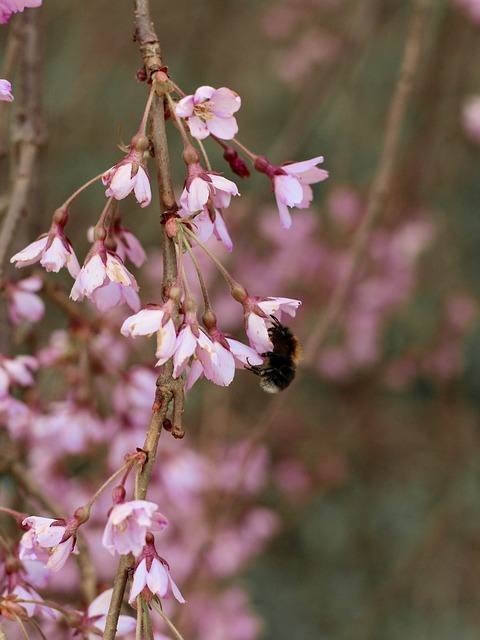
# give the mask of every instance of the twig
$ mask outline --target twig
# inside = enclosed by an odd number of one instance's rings
[[[144,499],[147,493],[148,486],[155,462],[158,444],[163,424],[166,418],[170,401],[174,399],[173,418],[174,425],[172,433],[178,437],[182,436],[181,418],[183,414],[183,380],[173,378],[173,364],[171,360],[165,364],[157,382],[157,386],[150,424],[143,449],[148,454],[148,458],[138,478],[137,487],[137,499]],[[163,97],[156,96],[152,103],[151,124],[151,135],[154,149],[161,208],[161,221],[165,212],[176,208],[176,204],[171,177],[165,122]],[[135,0],[135,37],[142,55],[148,80],[157,71],[162,68],[160,45],[150,17],[149,0]],[[114,581],[112,598],[107,617],[103,639],[114,640],[129,571],[132,565],[132,554],[121,557],[116,577]],[[174,242],[166,234],[162,224],[163,260],[164,264],[162,290],[164,296],[177,277],[177,262]]]
[[[372,184],[365,213],[354,240],[349,263],[343,278],[339,283],[324,313],[305,345],[305,353],[304,364],[310,364],[315,360],[318,349],[325,339],[342,309],[354,280],[368,240],[371,229],[377,218],[384,210],[389,198],[393,182],[395,162],[397,157],[399,138],[420,57],[421,47],[425,31],[426,19],[431,0],[415,0],[413,11],[409,26],[402,64],[387,118],[386,130],[383,147],[377,171]]]

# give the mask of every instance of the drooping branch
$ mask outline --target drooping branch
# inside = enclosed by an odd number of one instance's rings
[[[169,405],[173,399],[173,425],[172,434],[177,437],[184,436],[181,421],[183,413],[183,380],[173,378],[173,364],[171,360],[164,365],[158,380],[151,419],[143,449],[147,454],[147,460],[138,478],[136,495],[136,499],[145,499],[155,462],[159,439],[169,409]],[[165,112],[164,97],[156,96],[153,102],[151,113],[151,137],[155,155],[156,170],[160,200],[160,223],[165,213],[176,207],[171,175],[165,124]],[[148,0],[135,0],[135,37],[144,63],[147,81],[151,79],[153,74],[162,68],[161,52],[160,45],[151,20]],[[128,577],[132,564],[132,555],[121,556],[113,588],[113,593],[103,636],[104,640],[114,640]],[[177,265],[174,241],[167,236],[164,225],[161,225],[164,268],[163,272],[162,293],[165,297],[177,274]]]

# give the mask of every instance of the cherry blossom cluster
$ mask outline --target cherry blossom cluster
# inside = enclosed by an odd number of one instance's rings
[[[233,381],[235,368],[259,365],[263,360],[262,355],[273,348],[268,332],[271,316],[284,312],[293,316],[301,301],[282,297],[249,295],[245,286],[236,282],[205,245],[213,234],[230,251],[234,247],[223,216],[233,197],[240,194],[234,182],[211,170],[208,158],[202,163],[193,142],[209,137],[224,146],[223,140],[233,140],[238,130],[235,115],[241,104],[240,96],[228,88],[200,87],[193,95],[186,95],[171,82],[165,72],[159,72],[152,86],[142,120],[124,158],[100,176],[106,187],[107,204],[90,234],[93,244],[81,267],[65,230],[73,203],[83,187],[56,210],[49,231],[10,258],[19,268],[39,262],[47,271],[57,272],[65,266],[75,280],[69,297],[76,302],[88,297],[102,314],[125,303],[136,313],[124,321],[120,331],[126,336],[156,336],[157,367],[173,357],[175,378],[185,375],[187,390],[202,376],[218,385],[227,386]],[[166,213],[164,219],[167,234],[175,243],[177,255],[177,278],[162,304],[150,303],[142,308],[137,280],[124,263],[126,258],[139,268],[147,256],[131,231],[122,225],[118,202],[133,192],[141,207],[147,207],[152,199],[146,163],[150,147],[147,126],[152,99],[156,91],[165,93],[170,105],[170,114],[181,134],[184,144],[183,158],[187,166],[187,175],[177,208]],[[191,286],[185,275],[184,262],[191,259],[196,266],[198,250],[206,251],[218,265],[234,299],[242,305],[246,332],[250,347],[220,331],[206,291],[203,287],[203,326],[197,320],[198,301],[190,294]],[[311,185],[327,178],[329,174],[316,166],[324,160],[321,156],[306,161],[273,166],[264,156],[256,156],[238,143],[239,148],[251,161],[256,170],[268,176],[275,194],[282,227],[289,228],[292,222],[288,207],[307,208],[313,197]],[[225,157],[233,171],[245,178],[249,173],[244,162],[233,148],[225,146]],[[170,95],[175,92],[182,97],[176,102]]]
[[[187,96],[162,70],[153,79],[139,126],[120,160],[78,189],[54,212],[49,229],[10,258],[17,268],[38,265],[55,274],[65,267],[73,281],[68,299],[37,273],[17,282],[3,281],[10,319],[15,326],[40,321],[46,308],[40,296],[42,289],[69,314],[70,329],[53,332],[48,343],[31,355],[0,359],[0,407],[2,420],[13,443],[29,443],[25,455],[31,474],[41,479],[42,489],[58,497],[66,513],[71,513],[72,495],[80,506],[70,516],[34,515],[4,510],[15,518],[24,535],[9,549],[3,565],[0,610],[7,620],[37,618],[56,636],[65,626],[86,636],[103,630],[112,590],[99,594],[83,611],[51,606],[43,600],[43,592],[68,584],[73,558],[84,555],[78,535],[90,538],[94,563],[107,585],[113,579],[114,567],[108,556],[133,555],[128,602],[141,613],[143,602],[155,608],[171,595],[179,605],[186,601],[171,574],[169,563],[157,552],[160,542],[182,584],[196,583],[190,613],[182,614],[198,639],[209,638],[213,627],[205,623],[204,602],[214,602],[217,582],[234,577],[278,529],[278,519],[270,510],[252,505],[265,480],[268,460],[264,449],[233,444],[214,448],[202,455],[190,448],[158,454],[165,457],[152,478],[152,486],[160,492],[172,523],[169,527],[156,502],[127,497],[125,484],[132,462],[113,493],[113,506],[106,503],[105,488],[118,474],[118,459],[143,455],[140,449],[150,417],[158,370],[171,360],[174,377],[188,390],[202,377],[222,387],[232,384],[236,369],[260,365],[273,346],[269,332],[273,319],[284,313],[294,317],[301,301],[283,296],[249,294],[246,285],[237,282],[208,245],[213,236],[231,253],[234,245],[228,226],[227,209],[240,194],[237,184],[213,169],[202,143],[207,139],[222,148],[224,161],[237,177],[248,178],[251,168],[267,177],[277,204],[282,230],[292,227],[291,209],[307,209],[313,198],[312,185],[328,178],[328,172],[318,167],[324,157],[274,165],[266,157],[253,154],[237,140],[238,126],[235,115],[241,106],[241,97],[229,88],[204,86]],[[148,163],[152,155],[149,127],[152,102],[159,95],[165,96],[174,133],[181,133],[186,174],[174,207],[163,213],[161,222],[176,254],[175,280],[163,291],[156,280],[157,302],[143,300],[135,271],[147,262],[147,253],[123,219],[124,200],[132,193],[141,208],[147,210],[152,200]],[[232,640],[257,637],[259,626],[241,589],[230,586],[215,597],[226,604],[210,615],[211,625],[228,629]],[[92,246],[81,262],[66,230],[83,190],[101,181],[106,198],[95,225],[85,230]],[[238,307],[248,344],[220,329],[201,264],[205,256],[223,277],[229,297]],[[90,480],[104,484],[91,498],[86,487],[77,487],[65,472],[69,460],[97,460]],[[155,359],[149,368],[134,362],[139,349],[136,341],[124,339],[155,335]],[[220,521],[210,506],[219,497],[244,505],[242,511]],[[135,620],[121,615],[117,635],[131,633]],[[73,304],[88,299],[100,314],[92,317]],[[13,101],[10,83],[0,82],[2,99]],[[186,521],[195,525],[195,537],[184,531]],[[182,429],[172,429],[173,436],[184,437]],[[134,314],[125,318],[124,303]],[[101,475],[114,474],[105,484]]]

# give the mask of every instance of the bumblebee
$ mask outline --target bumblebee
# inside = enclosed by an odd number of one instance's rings
[[[296,366],[300,360],[301,356],[301,348],[298,339],[290,329],[281,324],[275,316],[271,316],[272,320],[272,325],[268,330],[269,336],[273,345],[273,350],[265,353],[261,354],[265,359],[263,363],[259,365],[252,365],[246,369],[260,377],[260,385],[262,389],[268,393],[276,393],[288,387],[294,379],[296,372]]]

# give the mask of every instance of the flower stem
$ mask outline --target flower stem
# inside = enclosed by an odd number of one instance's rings
[[[203,250],[211,259],[217,267],[231,288],[235,287],[237,284],[223,265],[211,252],[201,240],[186,226],[182,225],[186,234],[188,234]]]
[[[204,302],[205,310],[210,310],[211,308],[208,293],[203,276],[201,271],[197,260],[193,252],[192,248],[190,244],[184,236],[183,225],[181,227],[182,239],[183,243],[187,250],[196,270],[200,285]]]
[[[146,127],[150,110],[151,108],[153,98],[155,94],[155,90],[154,83],[152,83],[144,112],[139,128],[138,135],[146,135]]]
[[[84,505],[84,509],[90,510],[94,503],[108,486],[112,482],[128,468],[129,472],[134,462],[130,461],[126,463],[104,482],[102,486],[98,489],[89,501]]]
[[[176,638],[176,640],[185,640],[181,634],[178,630],[164,613],[157,603],[152,599],[152,604],[153,606],[163,619]]]

